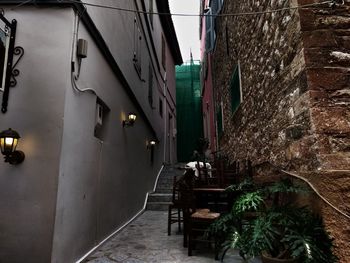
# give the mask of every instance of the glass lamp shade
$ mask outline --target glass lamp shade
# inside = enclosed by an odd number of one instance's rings
[[[151,147],[152,146],[156,145],[156,141],[152,140],[150,142]]]
[[[15,151],[20,137],[18,133],[10,128],[10,129],[3,131],[0,134],[0,143],[1,153],[4,155],[10,155]]]
[[[136,114],[132,113],[129,113],[128,118],[128,119],[130,123],[134,123],[135,122],[137,117]]]

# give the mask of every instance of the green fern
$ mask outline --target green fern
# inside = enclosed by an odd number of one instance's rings
[[[272,196],[278,199],[280,194],[287,193],[303,194],[309,192],[305,188],[298,186],[294,186],[290,180],[282,180],[264,189],[258,190],[257,186],[252,185],[252,181],[245,181],[240,184],[232,186],[228,189],[240,192],[241,194],[234,203],[230,212],[220,218],[211,226],[209,231],[221,237],[221,244],[223,249],[235,248],[240,250],[241,257],[246,258],[258,256],[262,251],[266,251],[272,256],[278,258],[298,258],[304,263],[333,263],[338,261],[337,257],[333,254],[333,241],[329,236],[325,229],[321,218],[311,212],[310,208],[306,207],[300,207],[283,202],[273,202],[271,207],[267,207],[266,202],[267,198]],[[254,212],[255,218],[246,219],[246,215],[251,212]]]

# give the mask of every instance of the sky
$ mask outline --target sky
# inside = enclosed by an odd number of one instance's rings
[[[182,55],[183,61],[185,62],[190,60],[190,52],[192,51],[194,61],[200,59],[200,52],[199,29],[199,17],[188,17],[172,16],[172,17],[177,35],[177,37]],[[171,13],[199,14],[199,0],[169,0],[169,4]]]

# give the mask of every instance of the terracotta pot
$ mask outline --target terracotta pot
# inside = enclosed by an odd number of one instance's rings
[[[265,253],[263,252],[261,255],[262,263],[299,263],[299,260],[297,259],[281,259],[273,258],[269,256]]]

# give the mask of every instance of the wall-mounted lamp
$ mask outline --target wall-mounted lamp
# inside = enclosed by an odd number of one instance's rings
[[[5,157],[5,162],[7,162],[14,165],[19,164],[25,159],[25,154],[21,151],[16,151],[16,148],[20,137],[18,133],[10,128],[7,130],[3,130],[5,131],[0,132],[0,142],[1,152]]]
[[[133,113],[129,113],[128,118],[128,120],[123,120],[123,127],[128,126],[133,126],[135,121],[136,121],[137,116],[135,116],[137,115]]]
[[[155,140],[150,140],[147,145],[147,149],[153,149],[157,143]]]

